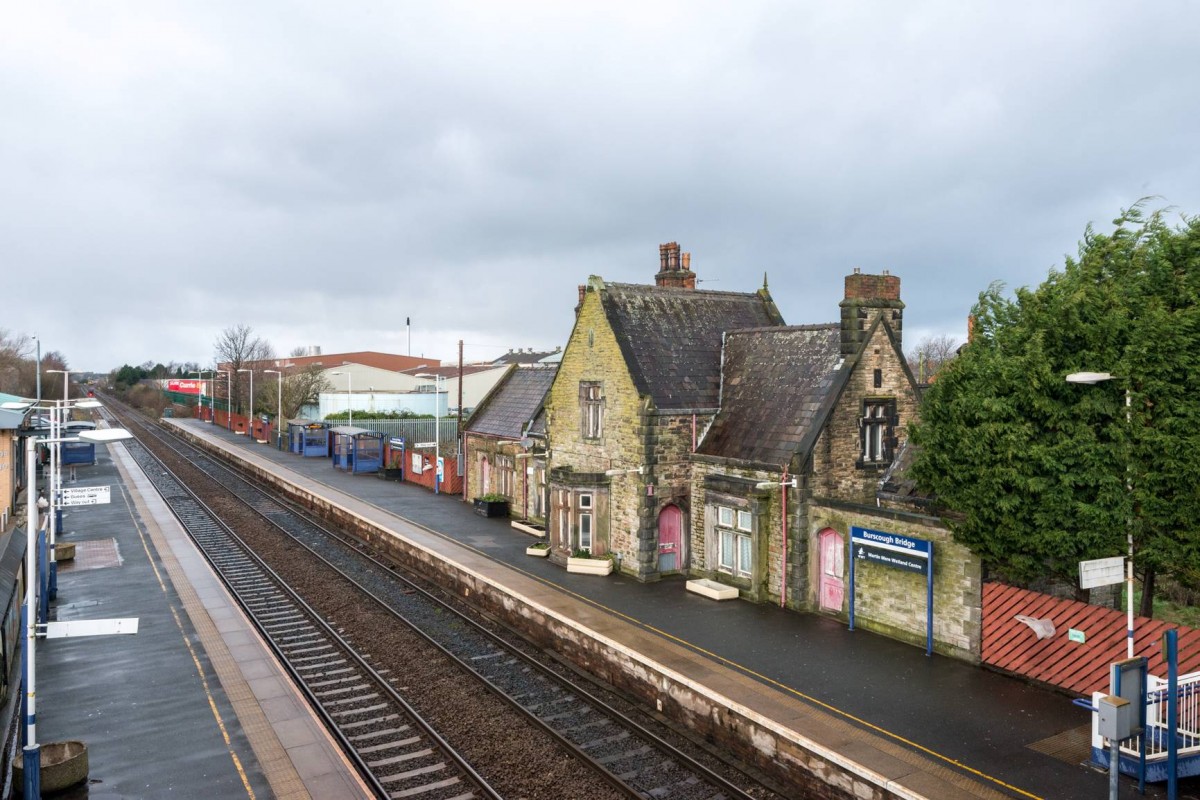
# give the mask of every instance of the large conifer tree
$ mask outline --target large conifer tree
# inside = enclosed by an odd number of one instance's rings
[[[1160,212],[1145,216],[1137,206],[1117,219],[1111,235],[1087,229],[1077,255],[1035,289],[1020,289],[1010,300],[995,284],[982,294],[974,311],[974,340],[942,371],[927,394],[911,439],[919,447],[913,477],[936,494],[956,537],[982,557],[994,574],[1020,584],[1046,576],[1076,582],[1078,561],[1125,554],[1125,533],[1133,526],[1137,568],[1145,583],[1142,613],[1149,616],[1155,576],[1167,574],[1189,587],[1200,585],[1200,217],[1171,227]],[[1064,376],[1077,371],[1110,372],[1114,379],[1092,386],[1068,384]]]

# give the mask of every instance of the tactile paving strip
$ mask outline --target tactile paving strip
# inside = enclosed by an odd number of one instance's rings
[[[61,571],[77,571],[106,568],[119,566],[123,563],[116,538],[85,540],[75,542],[75,558],[65,561],[59,560],[57,569]]]
[[[1078,765],[1089,760],[1091,753],[1091,725],[1084,725],[1029,744],[1027,748],[1073,765]]]

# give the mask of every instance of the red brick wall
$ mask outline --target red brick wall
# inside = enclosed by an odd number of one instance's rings
[[[409,450],[405,451],[404,470],[404,481],[423,486],[432,492],[435,482],[436,470],[431,467],[434,463],[435,451],[431,448],[418,450]],[[442,493],[457,494],[461,495],[462,489],[462,478],[457,472],[457,457],[454,450],[442,450],[441,456],[444,462],[444,477],[439,490]],[[420,454],[431,468],[419,473],[412,469],[413,452]]]

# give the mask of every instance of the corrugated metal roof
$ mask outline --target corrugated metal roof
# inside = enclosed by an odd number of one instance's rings
[[[601,294],[604,310],[617,338],[639,391],[650,396],[658,409],[715,408],[718,404],[722,335],[724,331],[782,325],[782,318],[766,291],[751,293],[717,292],[678,288],[615,283],[605,285]]]
[[[726,337],[722,378],[721,408],[696,451],[701,454],[768,464],[783,464],[790,461],[814,426],[821,424],[820,411],[833,386],[842,358],[840,354],[840,327],[836,324],[761,329],[730,332]]]

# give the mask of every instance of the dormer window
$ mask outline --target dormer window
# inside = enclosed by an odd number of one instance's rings
[[[894,429],[897,423],[894,399],[868,399],[863,402],[863,412],[860,421],[860,467],[868,467],[885,465],[891,462],[895,448]]]

